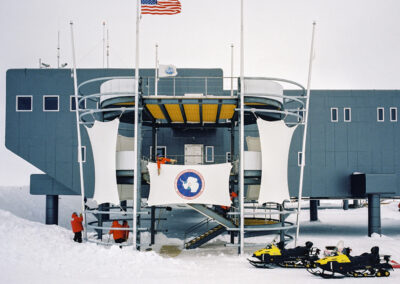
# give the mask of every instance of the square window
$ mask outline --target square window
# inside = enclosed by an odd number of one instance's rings
[[[75,105],[76,105],[75,102],[75,96],[70,96],[70,111],[74,111],[76,110]],[[85,109],[86,107],[86,100],[82,100],[84,101],[81,101],[80,105],[80,109]],[[82,98],[80,97],[78,97],[78,100]]]
[[[33,107],[32,106],[33,100],[32,96],[17,96],[16,99],[16,111],[19,112],[28,112],[32,111]]]
[[[391,107],[390,110],[390,121],[393,122],[397,122],[397,107]]]
[[[55,112],[59,111],[59,96],[44,96],[43,99],[43,111],[51,112]]]
[[[346,122],[350,122],[351,120],[351,108],[344,108],[344,121]]]
[[[331,122],[338,122],[338,108],[331,108]]]
[[[377,110],[377,121],[379,122],[383,122],[384,120],[384,108],[382,107],[378,107]]]
[[[205,149],[206,162],[214,162],[214,146],[206,146]]]

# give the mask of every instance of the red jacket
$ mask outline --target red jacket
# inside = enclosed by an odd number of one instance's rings
[[[123,239],[125,234],[123,230],[111,230],[110,229],[109,234],[113,234],[113,236],[114,240],[121,239]],[[112,224],[111,228],[123,228],[121,224],[116,220],[114,220]]]
[[[71,223],[72,231],[75,233],[83,231],[83,225],[82,227],[83,218],[82,216],[78,217],[76,213],[73,213],[72,216]]]
[[[130,231],[126,230],[122,232],[124,232],[124,238],[126,241],[129,237],[129,232]],[[130,228],[127,222],[125,220],[122,226],[124,228]]]

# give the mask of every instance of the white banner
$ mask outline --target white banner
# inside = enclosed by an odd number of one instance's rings
[[[93,154],[95,175],[95,186],[93,199],[99,204],[106,203],[111,203],[118,206],[120,201],[118,194],[116,175],[116,152],[117,138],[119,123],[119,119],[115,119],[115,120],[108,122],[95,121],[93,126],[89,128],[85,126],[89,136]]]
[[[283,120],[270,122],[258,118],[257,122],[260,138],[262,161],[262,173],[259,197],[258,203],[261,204],[268,202],[274,202],[281,203],[285,200],[290,200],[287,175],[288,175],[288,158],[291,141],[293,133],[297,126],[288,128]]]
[[[160,175],[158,175],[157,164],[153,163],[148,163],[148,168],[150,176],[150,191],[148,201],[148,206],[172,204],[180,204],[184,203],[217,205],[230,206],[231,202],[229,192],[229,180],[231,168],[231,163],[208,165],[173,165],[165,164],[161,165]]]
[[[173,65],[159,65],[158,77],[163,78],[161,77],[165,77],[176,76],[178,74],[175,66]]]

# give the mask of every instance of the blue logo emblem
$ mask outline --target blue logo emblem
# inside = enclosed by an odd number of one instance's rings
[[[175,189],[179,196],[185,199],[190,199],[188,200],[194,199],[200,196],[204,189],[205,185],[203,176],[198,172],[191,169],[180,172],[177,176],[175,180]]]
[[[170,66],[168,66],[165,71],[166,74],[170,75],[174,74],[174,68],[173,68]]]

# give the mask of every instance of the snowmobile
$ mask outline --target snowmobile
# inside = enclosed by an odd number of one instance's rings
[[[272,266],[278,266],[288,268],[301,268],[308,267],[309,263],[318,260],[319,249],[315,249],[312,242],[306,242],[305,246],[298,246],[295,248],[290,249],[286,249],[284,242],[280,242],[277,244],[273,243],[269,244],[263,249],[258,250],[254,252],[252,257],[258,260],[248,259],[249,263],[258,268],[272,268]]]
[[[351,248],[345,248],[340,252],[336,252],[336,255],[325,257],[316,261],[311,261],[307,270],[311,274],[325,278],[359,277],[388,277],[390,274],[389,270],[393,269],[389,263],[390,259],[390,256],[386,255],[382,257],[379,254],[379,247],[376,246],[371,249],[371,253],[364,253],[359,256],[350,256]]]

